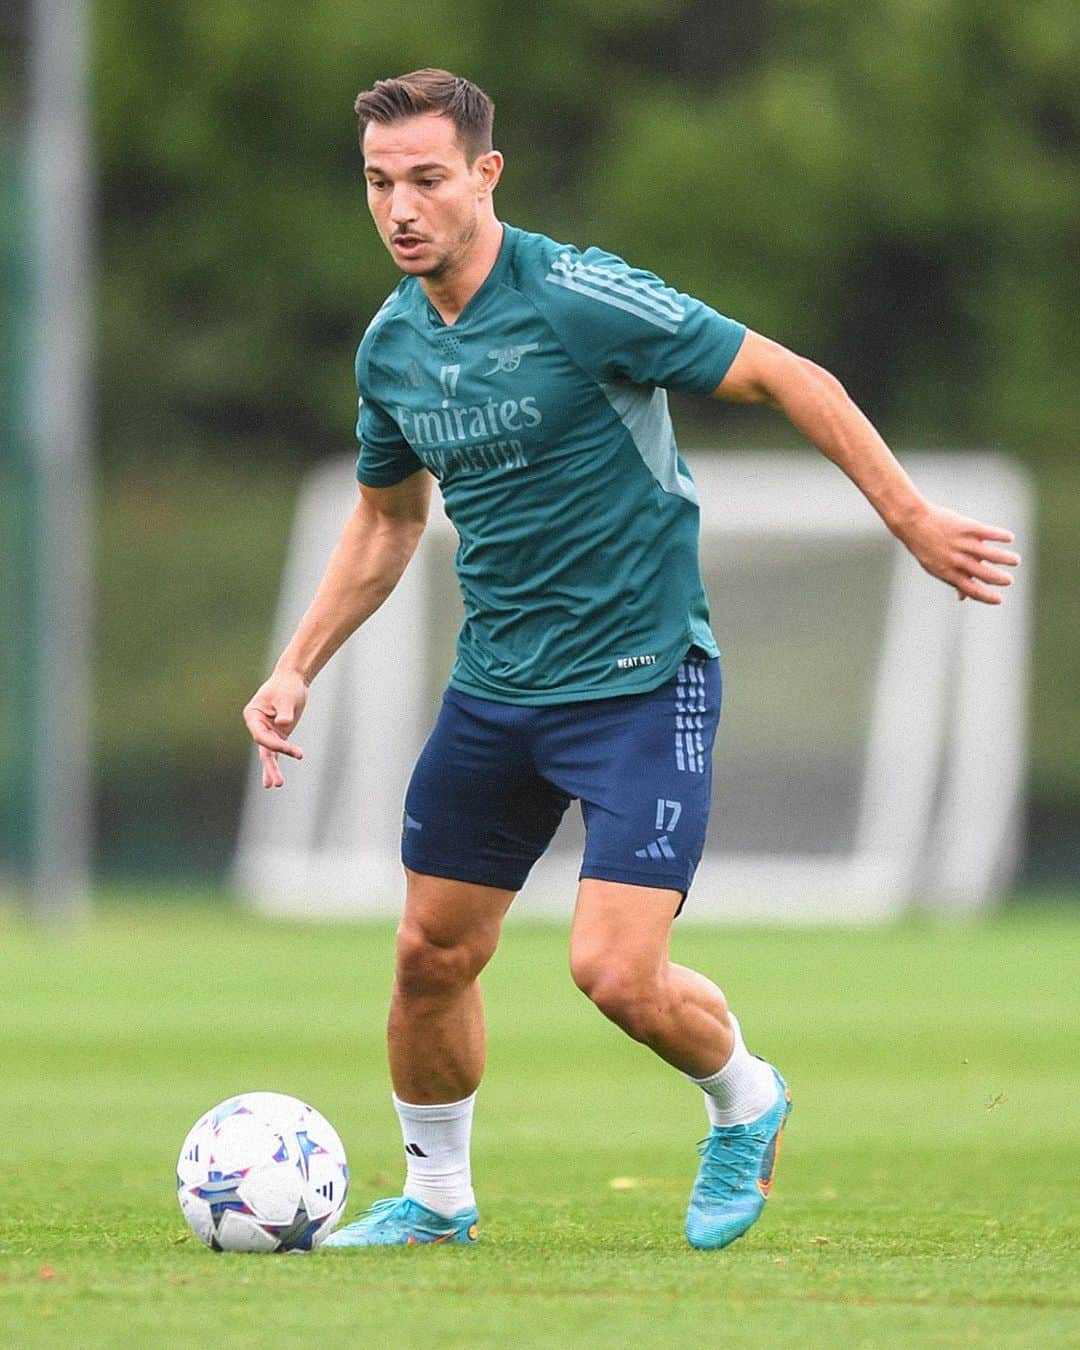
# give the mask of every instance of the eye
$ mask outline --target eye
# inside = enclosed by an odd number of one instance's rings
[[[374,190],[383,190],[386,186],[386,181],[382,179],[368,178],[368,187]]]
[[[419,180],[419,183],[423,188],[428,189],[438,186],[442,180],[439,178],[426,177]]]

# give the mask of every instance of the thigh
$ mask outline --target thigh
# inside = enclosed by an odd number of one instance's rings
[[[720,713],[721,680],[718,660],[687,658],[674,678],[650,693],[581,706],[580,723],[563,748],[556,782],[581,798],[587,839],[580,877],[676,891],[685,896],[701,858],[711,802],[712,752]]]
[[[668,960],[670,931],[682,899],[681,891],[671,888],[660,888],[584,877],[580,882],[572,925],[570,954],[572,971],[580,984],[582,973],[592,980],[599,970],[630,987],[637,981],[648,982]]]
[[[451,690],[446,694],[436,725],[416,764],[406,795],[401,854],[406,867],[415,873],[513,892],[522,886],[531,867],[547,847],[571,798],[536,772],[529,747],[530,709],[478,699]]]
[[[477,968],[485,964],[497,946],[504,917],[514,898],[514,891],[419,873],[406,868],[407,885],[404,908],[398,936],[399,952],[412,946],[435,948],[444,953],[468,952]]]

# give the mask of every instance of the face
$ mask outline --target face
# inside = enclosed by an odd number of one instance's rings
[[[366,128],[363,144],[368,205],[382,239],[400,269],[408,274],[434,278],[444,277],[459,269],[467,260],[485,212],[491,213],[491,193],[501,171],[502,157],[495,151],[480,155],[470,167],[457,138],[453,121],[439,114],[426,114],[386,124],[370,123]]]

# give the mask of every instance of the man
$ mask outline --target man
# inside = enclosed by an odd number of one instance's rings
[[[337,544],[313,601],[271,675],[244,711],[269,788],[283,785],[278,755],[302,756],[289,737],[304,708],[310,682],[338,647],[390,594],[418,543],[435,477],[461,540],[456,563],[467,612],[444,706],[407,789],[402,850],[407,882],[387,1036],[391,1074],[408,1168],[402,1197],[382,1201],[327,1241],[339,1246],[476,1241],[478,1219],[468,1163],[471,1122],[486,1040],[478,975],[495,949],[504,915],[572,798],[580,799],[588,835],[570,941],[572,978],[605,1015],[702,1088],[711,1126],[686,1220],[691,1244],[722,1248],[746,1231],[763,1210],[790,1098],[779,1072],[749,1052],[721,991],[707,977],[669,962],[668,935],[702,853],[720,697],[720,672],[697,562],[698,511],[694,486],[675,446],[664,389],[773,405],[851,478],[925,569],[970,599],[997,604],[1019,558],[1004,546],[1013,536],[928,504],[836,380],[820,368],[599,249],[579,250],[501,224],[492,206],[504,159],[491,145],[492,103],[479,88],[444,71],[427,70],[380,82],[356,100],[370,211],[403,279],[371,323],[357,351],[359,501]]]

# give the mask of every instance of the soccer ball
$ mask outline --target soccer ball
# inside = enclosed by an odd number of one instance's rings
[[[348,1186],[348,1170],[343,1146],[336,1132],[319,1112],[296,1098],[273,1092],[253,1092],[230,1097],[200,1118],[185,1138],[177,1164],[177,1194],[182,1213],[195,1235],[211,1249],[237,1252],[310,1251],[332,1232],[345,1206]]]

